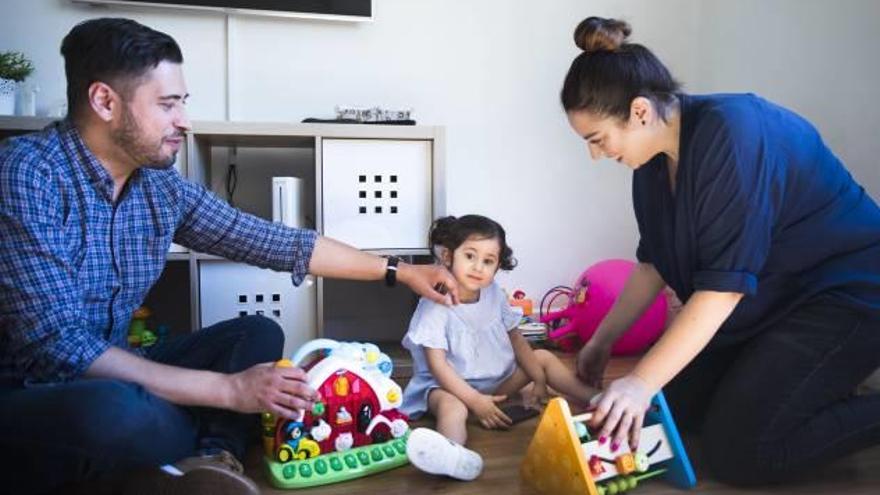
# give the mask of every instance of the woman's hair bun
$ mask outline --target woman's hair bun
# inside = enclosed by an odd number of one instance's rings
[[[624,21],[613,19],[608,19],[597,17],[590,17],[583,20],[576,28],[574,32],[574,36],[575,44],[582,50],[586,52],[609,51],[616,51],[626,40],[631,33],[631,27]]]

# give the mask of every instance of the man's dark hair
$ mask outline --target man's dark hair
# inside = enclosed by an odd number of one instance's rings
[[[61,46],[61,53],[65,60],[65,69],[67,81],[67,94],[69,114],[75,116],[87,103],[89,86],[96,81],[105,82],[126,98],[135,81],[164,60],[179,64],[184,61],[177,42],[167,34],[154,30],[129,19],[119,18],[100,18],[85,21],[77,25],[65,36]]]

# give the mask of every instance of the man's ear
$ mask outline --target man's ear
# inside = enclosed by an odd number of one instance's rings
[[[630,119],[631,123],[638,125],[645,125],[653,120],[654,116],[654,107],[651,101],[647,97],[639,96],[632,100],[631,104]]]
[[[114,117],[114,112],[121,103],[121,97],[114,89],[104,82],[96,81],[91,84],[88,89],[88,99],[89,105],[93,112],[102,120],[109,123]]]

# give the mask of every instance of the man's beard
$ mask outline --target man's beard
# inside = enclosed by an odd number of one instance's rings
[[[118,146],[138,164],[146,168],[165,169],[172,167],[176,160],[176,152],[166,157],[161,155],[162,141],[156,147],[145,141],[144,134],[127,105],[123,106],[121,127],[112,131],[111,136],[114,143]]]

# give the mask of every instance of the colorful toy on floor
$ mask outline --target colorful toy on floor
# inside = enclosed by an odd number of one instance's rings
[[[561,494],[617,495],[635,489],[641,481],[660,476],[678,488],[689,489],[696,485],[695,475],[662,392],[654,397],[641,432],[638,452],[631,452],[628,445],[620,445],[615,453],[610,452],[610,442],[602,444],[592,439],[584,423],[591,417],[590,413],[573,417],[566,401],[561,398],[553,398],[544,410],[520,470],[522,479],[540,493]]]
[[[129,329],[128,338],[128,342],[131,347],[148,347],[154,345],[158,340],[156,334],[147,329],[147,320],[152,314],[150,310],[145,306],[141,306],[132,314],[132,318]]]
[[[409,428],[406,415],[398,411],[402,398],[402,389],[391,379],[392,361],[376,345],[351,342],[342,343],[327,339],[317,339],[305,343],[291,359],[278,361],[277,366],[300,366],[307,371],[307,382],[320,396],[311,411],[303,411],[295,420],[279,419],[265,412],[262,417],[263,442],[269,479],[276,487],[293,489],[310,487],[354,479],[404,465],[408,462],[405,446]],[[322,355],[306,363],[306,358],[317,352]]]
[[[596,263],[583,272],[578,278],[574,287],[558,286],[547,292],[541,302],[541,323],[559,326],[548,333],[548,338],[567,351],[577,351],[595,332],[598,326],[622,292],[629,275],[635,267],[635,263],[625,260],[613,259]],[[667,314],[667,302],[665,296],[661,293],[641,317],[612,347],[612,355],[624,355],[640,353],[658,339],[664,328]],[[545,305],[549,309],[558,297],[566,297],[568,301],[566,308],[559,311],[545,312]]]

